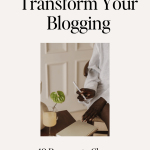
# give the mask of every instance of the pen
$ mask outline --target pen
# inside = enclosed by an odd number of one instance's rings
[[[74,81],[73,83],[80,93],[81,93],[81,91],[78,87]],[[87,100],[83,94],[81,94],[84,99]]]

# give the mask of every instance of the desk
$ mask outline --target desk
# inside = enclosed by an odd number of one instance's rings
[[[51,127],[51,134],[52,136],[56,136],[56,132],[57,133],[68,126],[76,121],[67,110],[63,110],[65,111],[59,111],[58,113],[58,117],[57,124],[53,127]],[[49,128],[47,127],[45,127],[45,128],[41,130],[41,136],[48,136],[49,132]]]

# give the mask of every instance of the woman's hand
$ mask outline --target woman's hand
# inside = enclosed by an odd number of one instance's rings
[[[93,120],[97,115],[103,108],[106,104],[107,103],[106,100],[101,97],[101,98],[94,102],[91,106],[85,113],[82,117],[82,121],[88,122]]]
[[[95,95],[95,90],[84,88],[80,89],[81,91],[81,93],[78,91],[76,93],[80,95],[76,98],[80,100],[78,101],[84,101],[84,97],[83,99],[82,95],[80,94],[82,94],[87,98],[85,99],[93,98]]]

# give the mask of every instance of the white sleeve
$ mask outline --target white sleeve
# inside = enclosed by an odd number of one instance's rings
[[[109,87],[107,90],[102,93],[101,97],[105,99],[107,102],[108,104],[109,102]]]
[[[97,44],[95,44],[94,47],[92,56],[89,63],[88,70],[88,75],[85,81],[84,88],[87,88],[92,89],[96,91],[97,91],[98,82],[100,82],[99,75],[100,71],[99,66],[99,48]]]

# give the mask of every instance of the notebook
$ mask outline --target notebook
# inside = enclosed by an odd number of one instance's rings
[[[95,126],[94,126],[84,122],[78,121],[75,122],[62,130],[55,135],[58,136],[87,136],[91,135],[98,130],[97,129]]]

